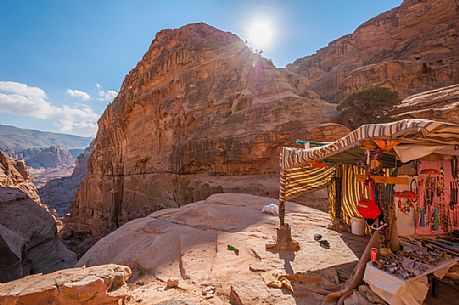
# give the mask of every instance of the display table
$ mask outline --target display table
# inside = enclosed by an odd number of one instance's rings
[[[370,288],[391,305],[421,305],[426,298],[429,289],[427,275],[432,274],[439,278],[442,278],[449,268],[455,265],[459,260],[458,258],[430,268],[425,272],[416,277],[410,278],[406,280],[400,278],[387,272],[380,270],[373,266],[371,262],[367,263],[364,275],[364,280],[370,287]]]

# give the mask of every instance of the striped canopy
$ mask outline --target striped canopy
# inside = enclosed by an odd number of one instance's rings
[[[344,162],[344,159],[356,161],[363,157],[360,145],[365,141],[380,139],[385,140],[395,140],[402,144],[414,144],[426,146],[453,145],[459,145],[459,125],[420,119],[408,119],[390,123],[365,125],[360,127],[341,139],[323,146],[306,149],[284,147],[281,153],[280,168],[280,184],[279,201],[282,207],[286,201],[300,196],[305,193],[322,188],[328,187],[332,219],[336,218],[335,199],[336,186],[334,179],[336,168],[340,168],[342,180],[341,205],[339,209],[341,216],[348,225],[352,216],[359,217],[357,210],[356,203],[362,191],[362,186],[357,181],[356,176],[365,174],[363,170],[351,162]],[[386,164],[393,164],[385,167],[395,167],[395,156],[387,156]],[[315,166],[310,162],[325,161],[325,165]],[[280,217],[283,224],[283,213]],[[334,162],[326,162],[332,160]]]
[[[421,119],[407,119],[395,122],[383,124],[374,124],[364,125],[358,128],[346,136],[332,143],[323,146],[306,149],[302,149],[289,147],[284,147],[281,154],[281,170],[298,167],[314,161],[324,160],[340,153],[348,151],[359,146],[362,141],[375,140],[373,139],[395,140],[405,144],[432,145],[459,145],[459,125]]]

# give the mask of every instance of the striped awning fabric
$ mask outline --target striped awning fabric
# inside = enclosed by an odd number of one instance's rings
[[[459,145],[459,125],[421,119],[407,119],[395,122],[383,124],[374,124],[364,125],[358,128],[346,136],[334,142],[324,146],[307,149],[303,149],[288,147],[284,147],[281,153],[281,171],[292,168],[300,167],[314,161],[322,160],[357,146],[363,141],[377,139],[392,140],[396,140],[402,143],[406,143],[424,145]]]
[[[413,120],[403,120],[391,123],[364,125],[337,141],[324,146],[307,149],[284,147],[281,153],[281,162],[279,202],[283,205],[287,201],[300,196],[305,193],[322,188],[328,187],[330,210],[332,219],[336,218],[336,191],[333,177],[336,173],[336,166],[340,167],[342,183],[341,203],[340,210],[342,219],[350,225],[352,217],[358,217],[357,204],[362,191],[362,184],[358,182],[356,176],[365,174],[363,169],[354,164],[334,163],[339,165],[334,166],[329,164],[316,167],[310,162],[321,161],[326,161],[327,157],[331,159],[338,159],[338,154],[349,151],[360,146],[362,141],[379,139],[390,140],[396,140],[402,143],[425,145],[459,145],[459,125],[433,121],[417,119]]]
[[[308,166],[292,168],[281,171],[280,184],[280,200],[284,202],[297,197],[302,194],[326,187],[331,183],[331,179],[335,172],[335,167],[331,166],[323,168],[315,168]]]

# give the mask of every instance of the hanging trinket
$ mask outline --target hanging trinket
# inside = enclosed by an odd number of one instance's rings
[[[457,221],[458,219],[456,211],[456,207],[458,203],[459,198],[458,185],[457,181],[455,180],[450,182],[450,205],[449,205],[452,215],[453,221],[452,221],[455,228],[458,224]]]

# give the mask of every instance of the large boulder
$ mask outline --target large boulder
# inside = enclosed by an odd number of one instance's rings
[[[44,275],[36,275],[30,276],[4,284],[0,284],[0,304],[5,305],[41,305],[45,304],[52,305],[114,305],[125,304],[125,301],[129,299],[129,290],[125,282],[129,277],[131,273],[129,267],[116,265],[103,265],[103,266],[75,268],[60,271]]]
[[[39,204],[34,201],[25,193],[18,188],[10,187],[0,187],[0,282],[10,281],[30,274],[50,272],[65,268],[73,267],[76,262],[76,254],[66,248],[62,242],[57,236],[55,220],[51,214]]]

